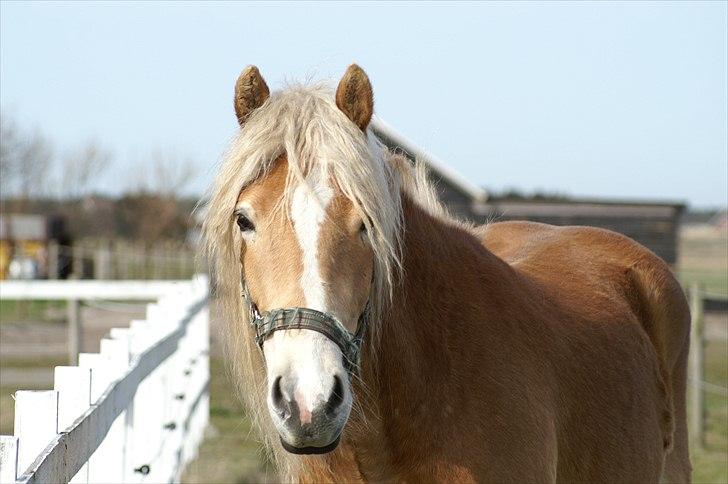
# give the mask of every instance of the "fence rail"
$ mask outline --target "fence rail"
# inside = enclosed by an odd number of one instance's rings
[[[158,297],[157,302],[147,305],[146,320],[132,320],[129,328],[113,328],[109,338],[102,339],[99,354],[79,354],[79,366],[55,367],[54,389],[49,391],[18,391],[15,395],[15,421],[14,436],[0,436],[0,482],[32,483],[37,482],[167,482],[179,480],[184,465],[194,457],[208,421],[209,405],[209,335],[206,279],[197,277],[191,281],[169,284]],[[69,291],[82,298],[89,286],[78,281],[67,281]],[[91,290],[84,295],[91,297],[96,293]]]
[[[82,280],[74,281],[36,280],[11,280],[7,281],[0,281],[0,299],[15,300],[67,300],[71,299],[82,300],[102,299],[121,300],[154,300],[188,284],[188,280],[125,280],[121,281],[109,280]]]

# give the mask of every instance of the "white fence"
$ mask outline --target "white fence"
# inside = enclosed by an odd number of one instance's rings
[[[194,458],[208,421],[209,407],[209,334],[206,278],[198,277],[185,283],[178,282],[166,286],[157,302],[147,305],[146,320],[132,320],[129,328],[115,328],[100,343],[100,353],[80,353],[78,366],[55,367],[54,389],[47,391],[18,391],[15,395],[14,436],[0,436],[0,482],[71,482],[75,483],[166,482],[178,481],[185,464]],[[77,299],[102,297],[75,281],[66,281],[67,286],[54,298],[66,298],[69,290]],[[124,299],[123,290],[110,288],[117,282],[105,281],[102,291],[114,293],[114,298]],[[4,283],[0,285],[0,298],[12,299],[5,291],[9,286]],[[35,288],[36,297],[48,299],[52,297]],[[131,291],[130,299],[139,292],[138,288]]]

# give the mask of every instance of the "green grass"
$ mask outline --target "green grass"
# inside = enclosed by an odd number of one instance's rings
[[[709,392],[705,392],[705,400],[706,416],[705,429],[706,429],[704,446],[692,445],[691,454],[693,466],[693,481],[697,483],[728,483],[728,398]],[[728,342],[724,340],[710,340],[706,346],[705,351],[705,377],[708,382],[724,387],[728,387]]]
[[[686,287],[698,282],[706,291],[722,294],[728,294],[728,241],[725,237],[700,238],[682,236],[680,242],[679,260],[677,266],[677,274],[682,284]],[[728,398],[705,391],[706,420],[705,425],[705,443],[703,447],[694,443],[691,447],[691,456],[693,467],[693,480],[697,483],[728,483]],[[724,340],[712,340],[707,343],[705,350],[705,380],[728,389],[728,343]]]
[[[210,406],[210,425],[211,431],[200,447],[198,458],[189,465],[182,477],[184,483],[244,483],[261,482],[275,479],[275,471],[262,453],[261,446],[251,429],[251,425],[234,394],[222,359],[211,359]]]
[[[683,270],[677,270],[678,277],[683,287],[689,287],[696,283],[700,284],[703,289],[709,292],[719,294],[728,294],[728,273],[719,270],[713,271],[709,271],[703,270],[699,271]]]
[[[64,366],[69,364],[67,357],[53,356],[37,356],[31,359],[27,358],[14,357],[4,357],[0,358],[0,368],[53,368],[56,366]]]
[[[21,322],[25,321],[40,322],[64,322],[66,317],[65,309],[66,305],[65,301],[51,300],[0,300],[0,323],[7,322]]]
[[[699,282],[707,291],[723,294],[728,294],[728,239],[723,237],[703,238],[690,237],[682,235],[680,239],[679,250],[679,258],[677,266],[677,273],[681,282],[685,287]]]

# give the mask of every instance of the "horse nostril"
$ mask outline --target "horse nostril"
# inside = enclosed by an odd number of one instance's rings
[[[334,384],[330,395],[326,403],[326,409],[328,413],[332,413],[336,411],[339,406],[343,403],[344,399],[344,388],[343,383],[341,379],[338,375],[334,375]]]
[[[271,393],[271,397],[272,403],[274,408],[281,418],[287,418],[290,414],[290,405],[284,398],[281,388],[281,383],[282,377],[278,376],[275,380],[272,385]]]

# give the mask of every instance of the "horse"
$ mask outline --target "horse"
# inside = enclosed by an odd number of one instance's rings
[[[234,107],[239,126],[212,185],[203,226],[207,255],[213,262],[220,317],[228,323],[224,332],[231,375],[265,447],[270,451],[282,480],[305,482],[689,482],[691,470],[687,444],[685,397],[690,318],[684,293],[667,265],[643,246],[617,233],[590,227],[559,227],[527,222],[497,222],[478,226],[454,219],[439,202],[425,167],[385,148],[369,128],[374,106],[371,82],[361,67],[351,65],[334,90],[323,84],[290,84],[272,94],[256,66],[246,67],[234,86]]]

